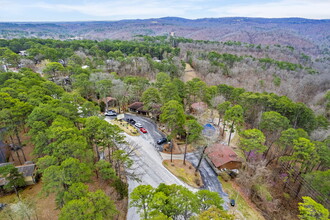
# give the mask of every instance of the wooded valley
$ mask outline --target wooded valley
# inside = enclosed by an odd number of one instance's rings
[[[203,145],[201,115],[206,112],[214,125],[220,131],[217,141],[228,141],[243,162],[237,177],[233,178],[225,172],[221,176],[221,181],[233,181],[257,208],[265,219],[328,219],[330,205],[330,134],[329,130],[330,110],[330,75],[329,54],[316,55],[287,45],[256,44],[233,41],[220,42],[196,40],[172,36],[152,36],[137,35],[131,41],[115,40],[61,40],[32,38],[0,39],[0,118],[1,138],[5,146],[17,146],[1,152],[6,160],[15,164],[0,166],[0,176],[7,181],[1,189],[1,196],[14,192],[28,210],[19,214],[4,208],[0,213],[3,219],[37,219],[40,214],[35,204],[31,204],[18,195],[24,191],[28,190],[22,176],[14,167],[30,159],[38,167],[37,176],[41,178],[43,196],[55,195],[55,203],[60,212],[52,219],[125,219],[128,207],[137,207],[142,219],[210,219],[213,215],[219,219],[236,219],[225,207],[223,199],[215,192],[201,190],[195,193],[181,186],[161,184],[157,187],[142,184],[131,192],[129,205],[128,178],[139,178],[133,168],[133,151],[129,146],[121,128],[104,120],[103,113],[110,109],[109,98],[115,99],[113,106],[119,114],[128,111],[130,103],[142,102],[144,111],[148,112],[159,126],[164,126],[168,140],[182,140],[198,149]],[[184,82],[183,78],[188,63],[196,72],[197,78]],[[192,107],[193,103],[205,103],[206,109],[193,113]],[[24,154],[27,148],[32,149],[28,156]]]

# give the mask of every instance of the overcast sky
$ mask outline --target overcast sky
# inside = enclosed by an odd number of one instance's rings
[[[0,0],[0,21],[79,21],[102,20],[111,20],[157,18],[171,16],[194,19],[198,18],[213,17],[263,17],[270,18],[293,17],[299,17],[315,19],[330,19],[330,0],[125,0],[100,0],[96,1],[92,0]]]

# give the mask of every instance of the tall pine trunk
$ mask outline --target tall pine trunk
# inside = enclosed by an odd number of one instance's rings
[[[233,132],[233,129],[234,123],[233,121],[230,129],[230,133],[228,141],[228,147],[230,145],[231,137],[231,136]]]
[[[206,151],[207,146],[204,146],[203,150],[201,155],[197,166],[195,170],[196,173],[198,171],[202,160],[204,155],[205,149]]]
[[[187,144],[188,138],[188,134],[186,137],[186,141],[185,145],[184,154],[183,164],[186,165],[185,161],[186,159],[187,148],[188,142]]]

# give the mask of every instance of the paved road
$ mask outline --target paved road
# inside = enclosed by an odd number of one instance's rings
[[[153,121],[147,118],[131,114],[125,114],[125,118],[131,118],[142,124],[143,127],[147,129],[148,133],[146,134],[141,133],[141,136],[132,136],[126,135],[126,140],[130,143],[135,143],[136,146],[135,155],[132,159],[134,160],[134,170],[138,173],[141,183],[131,179],[128,180],[129,186],[129,193],[136,187],[139,185],[146,184],[156,187],[161,183],[182,185],[193,191],[197,191],[197,189],[190,187],[172,174],[162,165],[161,146],[157,145],[156,141],[166,136],[159,131],[158,131],[157,127]],[[216,174],[204,158],[200,167],[201,174],[205,188],[211,191],[218,192],[225,202],[224,208],[228,210],[228,204],[229,200],[227,195],[222,190],[221,184],[218,179]],[[195,166],[197,166],[199,155],[198,153],[187,153],[187,159]],[[140,218],[136,211],[136,208],[129,208],[127,218],[129,220],[135,220]],[[107,117],[106,120],[109,121],[111,117]],[[175,156],[182,157],[177,155]]]
[[[228,207],[229,199],[227,194],[223,192],[222,187],[217,175],[205,159],[203,159],[200,168],[200,170],[202,177],[204,185],[204,188],[207,189],[211,191],[218,192],[220,196],[224,199],[225,203],[224,204],[224,208],[228,209]],[[150,137],[153,138],[154,142],[153,143],[158,147],[156,147],[158,151],[162,150],[156,145],[156,141],[160,139],[161,137],[165,137],[166,136],[159,131],[158,131],[157,127],[153,121],[147,118],[135,115],[129,114],[125,114],[125,118],[132,118],[143,125],[148,131],[150,135],[151,136],[146,138],[150,141]],[[198,152],[194,152],[196,153],[191,153],[187,154],[187,158],[195,167],[197,166],[200,155]],[[182,159],[184,155],[173,155],[173,159]],[[169,159],[169,154],[167,154],[161,159]]]
[[[134,162],[133,169],[139,176],[141,183],[131,179],[128,179],[129,187],[129,193],[131,193],[133,189],[139,185],[144,185],[148,184],[156,188],[160,183],[171,184],[175,184],[184,186],[188,188],[192,191],[196,191],[198,190],[189,186],[180,180],[175,176],[168,171],[162,164],[162,159],[160,155],[156,150],[154,145],[144,139],[143,135],[137,136],[132,137],[127,135],[126,141],[134,143],[138,145],[133,157]],[[127,216],[127,220],[137,220],[141,218],[138,216],[136,208],[129,208]]]
[[[159,131],[156,124],[150,119],[145,117],[139,116],[132,114],[124,114],[125,116],[124,120],[128,119],[126,118],[130,118],[134,119],[137,123],[143,124],[141,125],[146,129],[148,133],[146,134],[141,133],[143,137],[147,140],[153,145],[155,146],[158,151],[162,151],[162,145],[157,145],[156,142],[160,139],[167,136],[163,134],[163,133]]]
[[[206,189],[210,191],[217,192],[218,192],[221,197],[223,198],[224,202],[224,207],[227,211],[228,207],[229,199],[227,194],[222,190],[222,186],[219,180],[217,175],[205,159],[203,158],[199,169],[202,177],[204,186],[203,189]],[[200,154],[199,152],[195,152],[193,153],[188,153],[187,156],[187,160],[189,161],[196,167],[200,158]]]
[[[132,169],[138,176],[140,180],[139,182],[133,179],[128,178],[129,190],[130,194],[134,188],[140,185],[150,185],[156,187],[161,183],[182,185],[194,192],[198,190],[189,186],[180,180],[166,169],[162,164],[162,159],[160,153],[157,149],[158,146],[155,141],[164,136],[158,131],[153,123],[147,119],[138,117],[134,115],[124,115],[130,118],[132,118],[143,125],[148,131],[147,135],[142,133],[140,136],[130,136],[124,133],[126,137],[126,141],[131,144],[131,148],[134,148],[134,155],[132,158],[134,162]],[[128,208],[127,219],[129,220],[139,220],[140,218],[136,208]],[[106,121],[110,122],[113,117],[106,117]]]

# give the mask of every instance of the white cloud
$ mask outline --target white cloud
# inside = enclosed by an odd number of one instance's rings
[[[218,17],[234,17],[238,16],[245,17],[263,17],[272,18],[295,17],[299,17],[315,19],[330,19],[330,0],[281,0],[281,1],[275,2],[255,4],[243,5],[233,5],[211,9],[209,11],[213,12]]]

